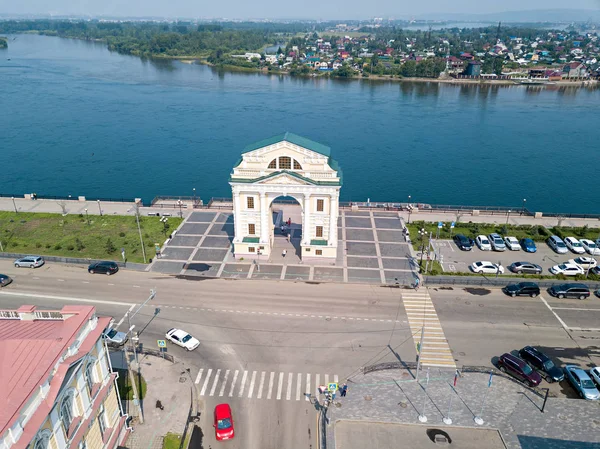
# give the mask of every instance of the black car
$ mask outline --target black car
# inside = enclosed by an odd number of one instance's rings
[[[511,272],[519,274],[541,274],[543,270],[541,266],[530,262],[523,261],[519,262],[515,262],[508,266],[508,268]]]
[[[458,248],[464,251],[468,251],[472,250],[474,243],[473,239],[468,238],[462,234],[456,234],[453,238],[454,241]]]
[[[551,295],[560,298],[573,298],[584,299],[588,298],[591,294],[590,290],[585,284],[577,283],[564,283],[566,284],[555,285],[549,288],[548,291]]]
[[[548,356],[535,348],[530,346],[526,346],[519,351],[520,358],[526,361],[534,368],[539,371],[549,384],[550,383],[555,381],[558,382],[564,380],[564,374],[562,370],[556,366]]]
[[[0,287],[3,287],[9,285],[12,281],[12,277],[11,279],[8,275],[0,274]]]
[[[115,262],[111,261],[102,261],[91,264],[88,268],[88,272],[93,274],[96,273],[111,275],[115,273],[119,270],[118,266]]]
[[[508,295],[513,297],[518,296],[526,296],[535,297],[540,294],[540,290],[539,286],[535,283],[531,282],[520,282],[522,283],[510,284],[502,289],[504,293]]]

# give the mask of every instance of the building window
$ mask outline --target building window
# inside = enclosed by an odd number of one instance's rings
[[[316,226],[316,237],[323,237],[323,226]]]
[[[35,443],[34,447],[32,448],[37,449],[48,449],[51,447],[50,444],[50,437],[49,430],[44,430]]]
[[[105,414],[104,404],[101,404],[100,407],[99,414],[98,412],[97,418],[101,434],[104,435],[105,431],[106,431]]]
[[[255,247],[249,247],[248,249],[249,253],[255,253]]]
[[[93,374],[94,363],[93,362],[89,362],[86,366],[84,375],[88,390],[89,391],[91,397],[91,393],[93,388],[94,381]]]
[[[60,408],[60,419],[64,429],[65,435],[69,436],[69,431],[71,424],[73,420],[73,399],[72,395],[68,395],[62,400]]]
[[[318,199],[317,202],[317,211],[319,212],[323,212],[324,210],[324,200],[322,199]]]
[[[282,170],[286,170],[284,169],[290,170],[292,167],[292,160],[290,157],[286,156],[282,156],[280,157],[279,158],[279,169]]]
[[[247,197],[247,208],[250,209],[254,209],[254,197],[250,196],[251,197]]]
[[[293,161],[294,167],[294,169],[297,170],[302,170],[302,166],[295,160]]]
[[[255,224],[248,224],[248,234],[251,235],[255,235]]]
[[[276,169],[277,167],[277,161],[278,160],[274,159],[269,163],[268,168],[269,169]]]
[[[84,438],[80,443],[79,445],[79,449],[87,449],[87,444]]]
[[[318,249],[315,251],[316,256],[321,256],[322,254],[322,250]]]

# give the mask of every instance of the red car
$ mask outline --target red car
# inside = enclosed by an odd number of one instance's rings
[[[214,418],[214,424],[216,435],[216,439],[220,441],[232,439],[234,438],[234,425],[231,410],[228,404],[220,404],[215,407]]]

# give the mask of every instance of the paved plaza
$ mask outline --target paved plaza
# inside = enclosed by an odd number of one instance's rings
[[[284,205],[281,216],[291,218],[293,223],[290,242],[276,227],[274,249],[270,257],[263,260],[235,260],[232,251],[232,241],[234,237],[233,211],[196,211],[191,213],[163,249],[160,259],[155,260],[150,267],[151,271],[177,275],[213,278],[260,279],[325,282],[338,282],[388,284],[410,284],[414,278],[413,270],[415,266],[402,232],[403,222],[397,212],[373,211],[342,211],[338,221],[338,253],[335,263],[325,262],[303,263],[299,256],[300,242],[302,233],[299,207]],[[285,247],[287,255],[283,258],[282,251]]]

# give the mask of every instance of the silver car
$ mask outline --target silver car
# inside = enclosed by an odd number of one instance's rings
[[[40,256],[27,256],[22,258],[15,261],[14,264],[16,268],[24,267],[29,268],[37,268],[41,266],[45,263],[44,259]]]
[[[505,251],[506,247],[505,243],[503,239],[500,235],[496,233],[491,233],[488,237],[491,243],[492,247],[494,251]]]
[[[116,331],[116,330],[108,327],[103,334],[108,343],[115,346],[121,346],[125,344],[128,340],[127,334],[123,332]]]
[[[596,400],[600,399],[600,393],[587,373],[581,368],[575,365],[566,365],[564,369],[566,377],[582,399],[583,398],[589,400]]]

